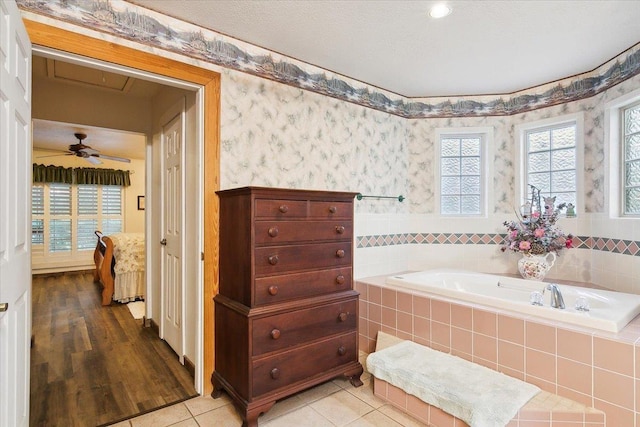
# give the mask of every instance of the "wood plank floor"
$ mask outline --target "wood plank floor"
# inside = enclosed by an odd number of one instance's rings
[[[198,395],[193,387],[193,379],[179,361],[172,349],[150,328],[142,328],[142,321],[133,318],[125,304],[112,303],[110,307],[102,307],[99,285],[93,283],[92,275],[85,272],[33,277],[33,322],[32,327],[34,339],[31,356],[30,426],[35,427],[90,427],[114,422]]]

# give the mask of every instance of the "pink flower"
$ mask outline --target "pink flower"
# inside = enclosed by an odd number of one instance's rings
[[[573,243],[571,238],[567,238],[565,242],[565,247],[567,248],[571,248],[573,247]]]
[[[540,212],[539,212],[535,211],[537,212],[532,213],[532,217],[535,218],[539,218],[540,216]]]
[[[545,234],[545,230],[541,228],[539,228],[534,231],[534,236],[538,238],[543,237]]]
[[[525,251],[530,249],[531,247],[531,246],[530,242],[526,241],[521,241],[519,244],[519,249]]]
[[[512,232],[511,230],[510,237],[511,239],[515,239],[518,235],[518,231],[517,230],[513,230]]]

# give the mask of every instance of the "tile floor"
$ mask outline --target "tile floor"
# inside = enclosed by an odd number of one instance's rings
[[[258,421],[260,427],[333,427],[338,426],[361,427],[418,427],[426,425],[392,407],[373,395],[373,380],[366,371],[362,376],[363,386],[358,388],[353,387],[346,379],[338,378],[277,402],[266,414],[261,415]],[[224,427],[241,427],[243,421],[227,396],[224,392],[220,398],[214,399],[209,396],[202,396],[131,419],[112,425],[111,427],[201,427],[207,426]]]

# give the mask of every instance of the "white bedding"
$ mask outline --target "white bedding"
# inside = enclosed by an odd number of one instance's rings
[[[108,236],[112,241],[114,245],[114,253],[115,265],[114,269],[115,275],[113,300],[124,303],[138,299],[144,299],[145,291],[145,238],[144,233],[116,233]]]

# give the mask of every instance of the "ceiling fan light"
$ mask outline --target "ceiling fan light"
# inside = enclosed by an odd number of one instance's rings
[[[445,17],[449,15],[452,11],[451,7],[443,3],[439,3],[435,5],[430,9],[429,14],[432,18],[437,19]]]

